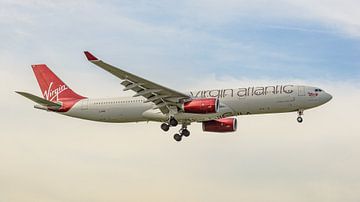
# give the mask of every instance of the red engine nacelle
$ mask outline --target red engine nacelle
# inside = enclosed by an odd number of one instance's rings
[[[183,104],[183,108],[184,112],[189,113],[203,114],[216,113],[219,111],[219,100],[216,98],[202,98],[200,99],[195,99],[188,102],[186,102]]]
[[[203,122],[202,125],[203,131],[208,132],[233,132],[237,130],[237,119],[235,118],[222,118],[222,119],[207,121]]]

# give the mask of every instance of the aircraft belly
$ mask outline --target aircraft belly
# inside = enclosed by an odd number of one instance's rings
[[[175,118],[180,121],[184,121],[182,120],[189,121],[197,121],[195,122],[211,120],[228,117],[236,115],[234,110],[229,107],[228,106],[223,104],[224,105],[221,105],[218,113],[203,114],[185,113],[182,112],[175,115]]]
[[[128,122],[134,122],[147,121],[143,118],[142,113],[148,109],[148,106],[137,104],[131,105],[108,105],[110,106],[102,105],[98,106],[94,105],[90,105],[85,109],[79,104],[78,106],[74,106],[72,109],[65,113],[62,114],[77,118],[102,122],[111,122],[115,123]]]
[[[248,97],[229,100],[225,103],[231,107],[236,111],[236,115],[262,114],[265,113],[288,112],[296,109],[296,100],[294,96],[290,95],[267,95],[269,96]]]

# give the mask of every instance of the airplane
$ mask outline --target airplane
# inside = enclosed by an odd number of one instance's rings
[[[99,59],[89,52],[84,51],[87,60],[97,66],[112,74],[120,79],[125,91],[131,90],[135,93],[132,97],[122,97],[99,99],[94,99],[82,96],[76,93],[59,78],[44,64],[31,65],[41,90],[43,98],[29,93],[16,91],[19,94],[35,102],[34,108],[53,112],[72,117],[101,122],[119,123],[134,122],[158,122],[162,123],[160,127],[163,131],[169,131],[170,127],[181,125],[179,132],[172,136],[178,142],[189,136],[190,132],[186,127],[195,122],[202,123],[202,128],[204,132],[224,133],[237,131],[237,121],[236,116],[243,115],[275,113],[298,112],[297,122],[302,123],[304,110],[310,109],[324,104],[332,99],[332,95],[317,87],[298,85],[284,85],[254,86],[242,88],[234,88],[192,91],[185,93],[166,87],[111,65]]]

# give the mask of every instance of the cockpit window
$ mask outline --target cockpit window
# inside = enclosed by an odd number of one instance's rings
[[[324,90],[319,89],[315,89],[315,92],[322,92]]]

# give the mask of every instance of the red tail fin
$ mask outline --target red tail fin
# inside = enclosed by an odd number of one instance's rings
[[[58,101],[64,101],[77,99],[83,99],[84,97],[77,94],[73,91],[60,79],[44,64],[41,64],[37,65],[32,65],[32,67],[39,85],[41,89],[43,95],[45,99],[51,101],[55,102]]]

